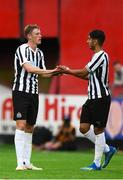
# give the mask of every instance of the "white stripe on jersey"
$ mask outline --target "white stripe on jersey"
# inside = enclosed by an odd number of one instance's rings
[[[93,77],[92,75],[91,77],[91,81],[92,83],[93,82],[92,84],[91,82],[91,88],[90,91],[93,97],[94,95],[94,84]]]
[[[29,80],[31,76],[31,73],[28,73],[27,77],[26,86],[26,90],[24,90],[28,93],[29,93],[30,87],[30,80]]]
[[[109,92],[106,87],[108,87],[108,79],[106,80],[106,85],[104,84],[103,78],[106,76],[106,61],[104,62],[104,67],[102,71],[102,82],[106,92],[106,95],[109,95]],[[109,73],[108,71],[107,73]],[[108,78],[108,77],[107,78]]]
[[[23,83],[24,73],[25,75],[25,69],[23,68],[20,75],[20,82],[19,91],[22,91],[23,89],[24,84]]]
[[[46,69],[44,60],[44,56],[42,56],[42,65],[43,69],[47,70]]]
[[[98,80],[95,74],[94,75],[94,79],[96,84],[97,92],[98,96],[97,94],[98,98],[101,98],[101,92]],[[95,95],[95,94],[94,93],[94,95]]]
[[[17,79],[17,65],[15,61],[14,61],[15,73],[15,78],[13,86],[13,89],[15,89],[15,87]],[[15,54],[15,56],[16,56],[16,55]]]

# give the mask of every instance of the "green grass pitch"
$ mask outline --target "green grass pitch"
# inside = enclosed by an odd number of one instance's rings
[[[0,145],[0,179],[123,179],[123,152],[117,152],[117,154],[113,157],[111,162],[108,167],[104,169],[101,171],[92,171],[88,172],[80,171],[80,167],[86,166],[90,164],[92,162],[93,158],[93,149],[92,151],[70,152],[41,152],[33,151],[32,158],[32,162],[36,165],[43,168],[43,171],[17,171],[15,170],[16,166],[16,162],[14,146],[12,145]]]

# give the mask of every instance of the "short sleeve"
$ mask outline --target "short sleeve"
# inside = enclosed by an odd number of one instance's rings
[[[16,56],[18,57],[20,64],[21,67],[24,63],[29,62],[26,56],[26,49],[27,47],[23,45],[19,46],[16,52]]]
[[[92,60],[86,65],[86,69],[90,72],[93,72],[102,64],[103,60],[103,56],[104,52],[99,55],[95,54],[92,58]]]

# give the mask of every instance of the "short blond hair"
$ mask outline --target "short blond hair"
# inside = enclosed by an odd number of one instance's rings
[[[26,39],[27,37],[27,35],[33,33],[31,32],[35,29],[40,29],[38,25],[36,24],[29,24],[25,26],[24,31],[24,35]]]

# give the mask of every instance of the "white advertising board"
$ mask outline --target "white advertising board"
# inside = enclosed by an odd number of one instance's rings
[[[70,114],[71,116],[72,125],[75,126],[77,136],[82,136],[79,131],[79,119],[82,105],[83,105],[87,98],[87,96],[71,95],[46,95],[40,94],[39,99],[39,108],[36,125],[42,126],[46,127],[52,131],[54,135],[57,133],[58,128],[62,123],[62,118],[64,114]],[[119,100],[115,99],[116,100],[112,100],[109,116],[107,125],[106,130],[107,135],[112,139],[117,138],[117,137],[121,139],[123,138],[123,99]],[[13,121],[13,113],[12,104],[11,93],[5,93],[2,95],[0,95],[0,134],[14,134],[15,130],[15,121]]]
[[[79,135],[79,118],[81,110],[82,104],[86,101],[87,97],[86,96],[82,96],[64,95],[41,95],[40,93],[39,100],[39,108],[36,125],[43,126],[48,128],[53,132],[54,136],[57,132],[58,127],[62,124],[62,118],[65,113],[65,115],[70,114],[71,116],[71,118],[73,126],[75,126],[77,130],[77,135]],[[15,121],[13,121],[13,115],[11,94],[8,95],[8,93],[1,96],[0,94],[0,134],[14,134],[15,126]]]

